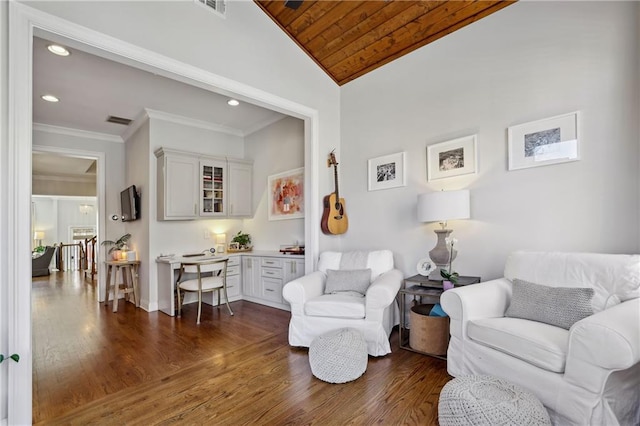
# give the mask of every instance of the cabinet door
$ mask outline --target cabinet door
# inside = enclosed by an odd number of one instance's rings
[[[158,196],[158,220],[168,220],[191,219],[197,218],[197,193],[198,183],[197,179],[198,173],[198,159],[194,157],[167,154],[159,158],[158,165]]]
[[[252,199],[253,169],[252,163],[229,159],[228,162],[228,176],[229,186],[228,195],[229,217],[249,217],[253,216]]]
[[[285,259],[283,266],[283,281],[286,285],[286,283],[300,277],[304,275],[305,272],[304,267],[304,259]]]
[[[243,256],[242,261],[242,287],[243,295],[250,296],[259,297],[260,295],[259,287],[260,283],[260,258],[256,257],[247,257]]]
[[[200,199],[199,216],[226,216],[227,212],[226,206],[227,202],[227,182],[226,161],[204,160],[200,162]]]
[[[227,276],[226,281],[227,279],[227,294],[230,300],[233,299],[241,294],[240,287],[240,275],[234,275],[232,276]],[[222,294],[222,299],[224,299],[224,294]]]

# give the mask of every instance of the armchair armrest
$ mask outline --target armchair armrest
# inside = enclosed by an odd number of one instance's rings
[[[474,319],[503,317],[509,303],[511,297],[512,289],[510,281],[505,278],[501,278],[476,284],[456,288],[446,291],[441,295],[440,302],[443,309],[451,319],[451,335],[461,338],[466,335],[466,328],[467,322]]]
[[[383,309],[385,308],[394,302],[402,284],[403,278],[403,273],[395,268],[380,275],[368,288],[366,294],[366,308],[367,312],[372,309]]]
[[[633,299],[590,316],[579,321],[572,326],[570,333],[567,360],[567,368],[574,358],[605,369],[617,370],[626,369],[640,362],[640,334],[638,324],[640,324],[640,299]]]
[[[301,310],[305,302],[312,298],[319,296],[323,294],[326,277],[325,273],[320,271],[316,271],[291,281],[286,284],[283,289],[283,298],[290,303],[292,307],[292,313],[294,313],[295,307],[297,304]]]

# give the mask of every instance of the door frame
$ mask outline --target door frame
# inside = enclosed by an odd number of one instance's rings
[[[319,114],[317,110],[281,97],[159,54],[33,8],[21,3],[10,1],[9,6],[8,93],[7,164],[5,188],[9,202],[6,217],[7,234],[5,244],[7,291],[7,343],[9,353],[20,353],[20,363],[11,363],[7,370],[7,403],[6,420],[10,424],[31,424],[32,418],[31,275],[30,201],[31,195],[32,109],[32,41],[34,35],[56,35],[94,48],[105,54],[129,59],[138,65],[158,70],[164,75],[182,81],[195,81],[208,90],[232,96],[304,120],[306,216],[305,220],[306,272],[311,271],[318,256],[320,208],[319,193]]]

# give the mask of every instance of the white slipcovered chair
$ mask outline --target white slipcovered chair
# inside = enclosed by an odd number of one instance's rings
[[[508,257],[503,278],[446,291],[441,298],[442,307],[451,318],[447,368],[452,376],[483,374],[504,378],[531,391],[546,407],[554,424],[587,425],[639,425],[640,419],[640,255],[516,252]],[[581,310],[580,314],[567,322],[568,317]],[[576,305],[579,299],[586,300],[582,307]],[[560,320],[559,326],[550,324]]]
[[[330,331],[346,327],[357,329],[363,334],[369,355],[380,356],[390,353],[389,336],[393,327],[399,323],[399,316],[396,297],[403,280],[403,274],[394,268],[393,253],[387,250],[365,252],[361,251],[340,253],[328,251],[320,254],[318,265],[318,270],[288,283],[283,287],[283,296],[291,305],[291,318],[289,328],[289,345],[295,346],[309,347],[314,338]],[[328,274],[332,277],[360,272],[370,268],[370,276],[364,297],[355,292],[341,291],[325,295],[325,286]]]

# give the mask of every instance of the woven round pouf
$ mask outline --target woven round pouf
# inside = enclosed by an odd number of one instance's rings
[[[331,383],[345,383],[357,379],[366,371],[368,359],[367,346],[362,334],[357,329],[343,328],[316,337],[311,343],[309,349],[309,361],[313,375],[319,379]]]
[[[489,376],[474,375],[458,377],[448,382],[441,391],[438,408],[439,425],[443,426],[482,425],[492,426],[505,425],[531,426],[536,425],[551,425],[548,413],[539,400],[531,393],[515,385],[504,380]]]

